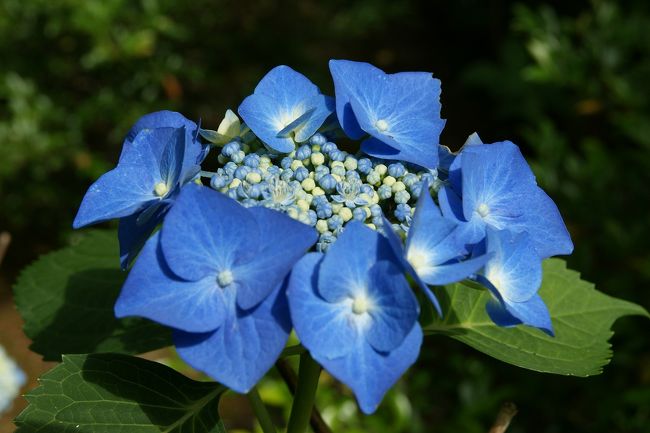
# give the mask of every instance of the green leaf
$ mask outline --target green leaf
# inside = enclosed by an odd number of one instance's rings
[[[113,308],[126,275],[119,267],[117,234],[113,231],[102,231],[95,230],[87,233],[74,245],[41,257],[22,272],[14,288],[16,304],[25,322],[24,331],[33,341],[30,349],[44,356],[45,360],[59,360],[62,353],[114,352],[131,354],[140,353],[171,345],[171,334],[168,329],[145,319],[133,318],[118,320],[114,317]]]
[[[428,334],[440,333],[447,334],[497,359],[525,368],[542,372],[580,376],[588,376],[601,373],[602,367],[608,363],[612,355],[611,346],[608,341],[613,334],[610,328],[618,318],[628,315],[638,315],[650,317],[645,309],[638,305],[611,297],[595,290],[593,284],[580,279],[579,273],[566,268],[566,263],[559,259],[550,259],[543,262],[544,275],[540,293],[549,308],[556,336],[551,338],[537,329],[521,325],[511,328],[502,328],[493,324],[485,311],[485,303],[491,297],[486,290],[467,283],[459,283],[447,286],[437,292],[445,314],[443,319],[436,318],[424,328]]]
[[[226,433],[218,414],[219,399],[227,388],[212,382],[196,382],[161,364],[139,358],[116,354],[92,354],[88,355],[63,355],[63,363],[48,372],[39,379],[39,386],[25,395],[29,405],[16,419],[17,433],[30,433],[34,432],[55,433],[73,432],[84,433],[193,433]]]

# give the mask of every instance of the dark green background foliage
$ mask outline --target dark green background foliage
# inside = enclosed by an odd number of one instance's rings
[[[15,241],[2,268],[12,277],[36,255],[64,244],[71,235],[70,224],[82,196],[90,182],[115,163],[123,135],[138,116],[162,108],[178,110],[214,129],[227,108],[235,109],[266,71],[278,64],[288,64],[313,79],[324,91],[332,91],[326,63],[329,58],[367,60],[389,71],[430,70],[443,81],[443,117],[449,119],[441,141],[456,150],[468,134],[477,130],[486,142],[510,139],[522,146],[544,188],[558,202],[577,247],[568,264],[606,293],[650,307],[650,227],[647,209],[650,200],[650,9],[646,0],[581,2],[550,1],[544,2],[481,1],[305,0],[298,2],[259,0],[182,2],[173,0],[0,0],[0,230],[10,231]],[[521,409],[510,432],[642,432],[650,423],[650,351],[644,319],[627,319],[616,325],[615,357],[603,376],[584,379],[539,374],[504,365],[444,337],[429,338],[418,364],[403,385],[415,411],[405,416],[397,399],[364,425],[377,431],[385,424],[393,431],[483,432],[504,400],[514,400]],[[400,423],[395,414],[412,419]],[[321,400],[338,398],[327,393]]]

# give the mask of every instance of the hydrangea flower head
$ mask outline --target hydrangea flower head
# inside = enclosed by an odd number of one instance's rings
[[[378,233],[357,222],[351,222],[325,255],[315,253],[305,256],[295,267],[289,282],[288,294],[294,327],[302,343],[322,366],[353,390],[363,411],[369,413],[374,411],[385,393],[413,362],[417,357],[422,339],[422,332],[417,320],[419,309],[417,301],[386,239]]]
[[[282,214],[263,207],[245,208],[230,198],[201,186],[188,184],[167,216],[163,228],[149,240],[128,277],[115,308],[117,317],[134,316],[146,317],[176,329],[176,345],[180,355],[190,364],[236,390],[246,392],[271,367],[287,340],[290,324],[281,287],[292,266],[317,239],[313,229]],[[242,363],[240,357],[244,351],[252,356],[250,363]]]
[[[254,93],[246,98],[239,107],[239,113],[248,126],[264,143],[277,152],[288,153],[295,149],[295,143],[302,143],[310,138],[333,112],[334,106],[331,98],[321,94],[317,86],[301,74],[287,66],[278,66],[270,71],[260,82],[255,89]]]
[[[409,72],[388,74],[367,63],[342,60],[330,60],[330,69],[335,83],[337,115],[340,123],[349,138],[358,139],[367,134],[371,136],[362,143],[362,150],[369,155],[379,158],[406,161],[427,168],[436,168],[438,164],[438,153],[439,137],[445,123],[440,117],[440,81],[425,72]]]

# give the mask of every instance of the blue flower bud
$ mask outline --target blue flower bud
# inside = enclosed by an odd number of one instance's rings
[[[352,180],[354,179],[359,180],[361,179],[360,174],[356,171],[352,170],[348,170],[345,174],[346,179],[348,180]]]
[[[213,189],[218,190],[224,187],[229,184],[231,180],[228,176],[221,174],[216,174],[211,177],[210,181],[210,185]]]
[[[394,214],[397,220],[402,222],[406,222],[410,221],[411,217],[411,207],[407,204],[403,203],[405,204],[398,204],[395,210]]]
[[[230,161],[224,165],[224,170],[227,175],[231,177],[233,177],[236,169],[238,168],[238,165],[231,161]]]
[[[392,191],[391,186],[387,185],[382,185],[378,188],[377,192],[379,196],[380,199],[385,200],[389,199],[392,195]]]
[[[358,160],[358,164],[357,169],[360,173],[365,174],[367,175],[372,169],[372,162],[367,158],[362,158]]]
[[[367,218],[367,214],[364,208],[360,207],[356,207],[353,211],[353,218],[358,221],[364,222]]]
[[[295,156],[296,159],[303,160],[309,158],[311,155],[311,147],[308,145],[301,145],[297,150]]]
[[[396,178],[403,176],[406,172],[406,169],[402,163],[393,163],[388,166],[388,174]]]
[[[332,207],[330,203],[325,202],[323,203],[319,203],[316,207],[316,213],[318,217],[319,218],[324,219],[328,218],[332,216]]]
[[[330,174],[327,174],[323,176],[317,181],[321,188],[322,188],[326,191],[332,191],[337,186],[337,182],[335,178]]]
[[[251,168],[245,165],[242,166],[240,166],[235,170],[234,175],[234,177],[238,179],[243,180],[245,179],[247,174],[251,172]]]
[[[406,190],[402,190],[395,193],[394,201],[399,204],[402,204],[407,203],[411,196],[410,195]]]
[[[339,215],[334,215],[327,220],[328,226],[329,229],[333,231],[342,227],[344,221],[343,220]]]
[[[310,139],[310,144],[315,145],[319,145],[321,146],[327,142],[327,140],[325,136],[319,133],[315,133]]]
[[[404,176],[401,180],[405,185],[406,186],[410,188],[414,183],[418,181],[418,178],[416,174],[412,173],[408,173],[404,175]]]
[[[227,191],[227,195],[231,198],[235,200],[236,200],[239,198],[239,194],[238,193],[237,188],[232,188]]]
[[[286,169],[281,172],[280,177],[283,181],[288,182],[292,180],[293,179],[294,171],[289,168],[290,169]]]
[[[374,217],[382,216],[383,212],[380,206],[376,204],[374,204],[370,206],[371,216]]]
[[[315,173],[314,177],[317,182],[322,176],[323,176],[330,173],[329,169],[328,167],[324,165],[319,165],[321,166],[317,166],[314,172]]]
[[[230,159],[231,157],[232,162],[239,164],[241,164],[243,161],[246,155],[242,150],[235,152],[231,155]]]
[[[317,196],[313,197],[312,202],[312,207],[318,208],[319,205],[324,204],[329,204],[325,195],[319,195],[321,196]]]
[[[325,253],[329,247],[336,239],[331,233],[325,233],[321,234],[318,241],[316,245],[316,248],[318,252]]]
[[[281,169],[278,167],[273,165],[273,166],[268,167],[266,172],[267,174],[264,178],[279,176],[280,172]]]
[[[416,181],[411,185],[409,189],[414,196],[419,196],[421,191],[422,183],[421,181]]]
[[[372,224],[373,224],[377,227],[381,227],[383,224],[383,218],[380,216],[373,216],[371,222],[372,220]]]
[[[258,154],[252,153],[254,154],[249,154],[245,156],[243,161],[244,165],[245,165],[251,168],[256,168],[259,166],[260,162],[260,157]]]
[[[307,213],[309,220],[309,224],[313,226],[315,225],[318,219],[317,214],[315,211],[310,209],[310,210],[307,211]]]
[[[338,150],[338,149],[335,143],[331,142],[327,142],[321,145],[321,152],[325,154],[329,154],[330,152]]]
[[[293,161],[293,159],[289,157],[283,157],[281,161],[280,162],[280,166],[285,170],[290,168]]]
[[[340,165],[336,165],[331,168],[330,172],[334,175],[334,174],[342,177],[345,176],[346,172],[345,168],[344,167]]]
[[[343,162],[347,156],[347,152],[342,151],[338,150],[332,150],[329,154],[331,160],[336,161]]]
[[[309,170],[308,170],[304,167],[298,167],[295,172],[294,174],[294,178],[298,181],[302,181],[308,177],[309,177]]]
[[[249,187],[248,192],[248,196],[252,199],[257,199],[255,200],[262,198],[262,194],[264,186],[261,184],[254,184]]]
[[[240,150],[240,146],[239,142],[235,141],[232,141],[224,146],[222,149],[221,154],[229,158],[235,153],[239,151]]]

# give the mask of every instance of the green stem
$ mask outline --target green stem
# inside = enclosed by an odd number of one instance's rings
[[[256,387],[254,387],[247,395],[252,408],[255,414],[264,433],[277,433],[275,428],[268,412]]]
[[[311,357],[308,352],[300,355],[300,363],[298,377],[298,384],[293,403],[287,430],[287,433],[306,433],[313,406],[321,368]]]

